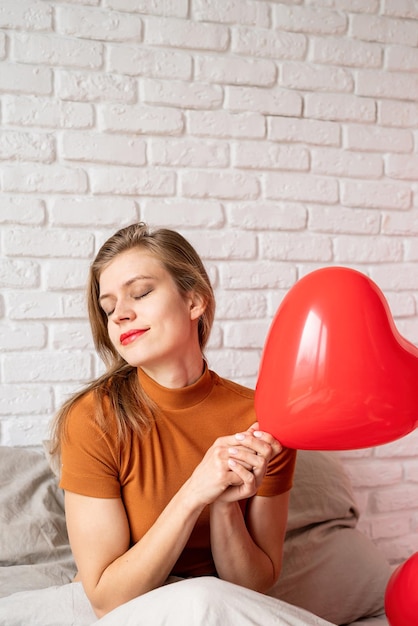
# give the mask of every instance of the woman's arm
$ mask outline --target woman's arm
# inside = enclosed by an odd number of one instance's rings
[[[108,499],[83,496],[66,491],[66,517],[70,542],[81,580],[87,595],[97,615],[101,616],[115,607],[163,584],[185,546],[203,508],[231,489],[241,490],[243,480],[238,471],[233,471],[229,464],[231,447],[238,442],[233,435],[216,440],[189,478],[174,496],[149,530],[134,546],[130,547],[130,529],[122,500],[118,498]],[[254,452],[245,449],[241,456],[255,457]]]
[[[212,553],[219,576],[224,579],[258,591],[266,591],[276,582],[281,568],[283,544],[286,530],[289,496],[289,492],[271,497],[264,497],[255,495],[264,477],[268,463],[281,449],[280,443],[270,435],[257,430],[257,423],[246,432],[235,436],[240,445],[230,450],[231,456],[229,463],[242,480],[241,485],[232,486],[217,498],[211,505],[211,539]],[[238,500],[244,497],[249,498],[246,511],[242,510]]]
[[[211,505],[211,538],[212,552],[219,577],[230,582],[261,592],[265,592],[274,585],[279,576],[281,568],[283,545],[286,528],[289,496],[289,492],[277,496],[269,497],[254,496],[249,502],[245,519],[238,502],[229,503],[218,501]]]
[[[86,593],[96,614],[100,617],[120,605],[163,584],[183,549],[203,507],[192,502],[183,487],[172,499],[151,528],[133,547],[129,548],[130,534],[126,513],[121,499],[108,499],[88,497],[69,492],[65,493],[66,518],[71,547],[78,570],[78,577],[82,582]]]

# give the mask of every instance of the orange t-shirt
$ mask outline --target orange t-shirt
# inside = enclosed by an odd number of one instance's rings
[[[92,497],[109,498],[122,498],[129,523],[132,544],[138,541],[154,523],[167,504],[193,471],[216,438],[244,431],[255,422],[254,391],[222,378],[207,368],[200,379],[188,387],[177,389],[164,388],[138,369],[139,380],[145,392],[158,406],[160,411],[149,432],[142,438],[131,432],[125,442],[118,442],[115,415],[104,407],[109,427],[105,434],[95,420],[95,400],[92,392],[87,394],[72,408],[67,420],[66,435],[62,443],[62,472],[60,486],[65,490]],[[210,547],[209,506],[200,516],[188,541],[171,574],[185,577],[216,574]],[[284,449],[269,464],[266,475],[257,493],[262,496],[274,496],[291,489],[296,455],[294,450]]]

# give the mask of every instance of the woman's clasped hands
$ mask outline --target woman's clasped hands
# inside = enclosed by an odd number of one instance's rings
[[[258,429],[258,423],[254,423],[247,431],[227,436],[219,437],[208,450],[202,460],[193,473],[190,480],[196,494],[203,500],[201,504],[210,504],[216,500],[227,502],[238,501],[255,495],[265,475],[269,461],[277,455],[282,449],[281,445],[273,436]]]

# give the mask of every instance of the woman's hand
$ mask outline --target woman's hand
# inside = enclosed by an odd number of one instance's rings
[[[269,461],[277,455],[282,449],[281,444],[270,434],[260,431],[258,427],[258,423],[254,423],[245,433],[238,433],[234,436],[237,444],[229,448],[229,455],[228,464],[231,469],[237,476],[241,478],[241,484],[236,484],[232,485],[218,497],[220,501],[229,502],[246,498],[251,497],[256,493],[265,475]]]
[[[270,435],[259,430],[256,422],[245,432],[218,438],[208,450],[201,462],[194,471],[188,482],[194,496],[198,502],[204,505],[209,504],[219,499],[225,502],[231,502],[250,497],[255,494],[263,479],[269,462],[281,449],[281,444]]]

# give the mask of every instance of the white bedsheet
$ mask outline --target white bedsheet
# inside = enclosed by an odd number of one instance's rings
[[[250,626],[332,626],[330,623],[306,611],[265,595],[213,578],[205,577],[186,580],[167,585],[137,598],[117,608],[98,620],[95,616],[84,593],[81,583],[72,583],[58,587],[16,593],[4,598],[0,599],[0,626],[89,626],[93,624],[97,626],[225,626],[229,625]]]

